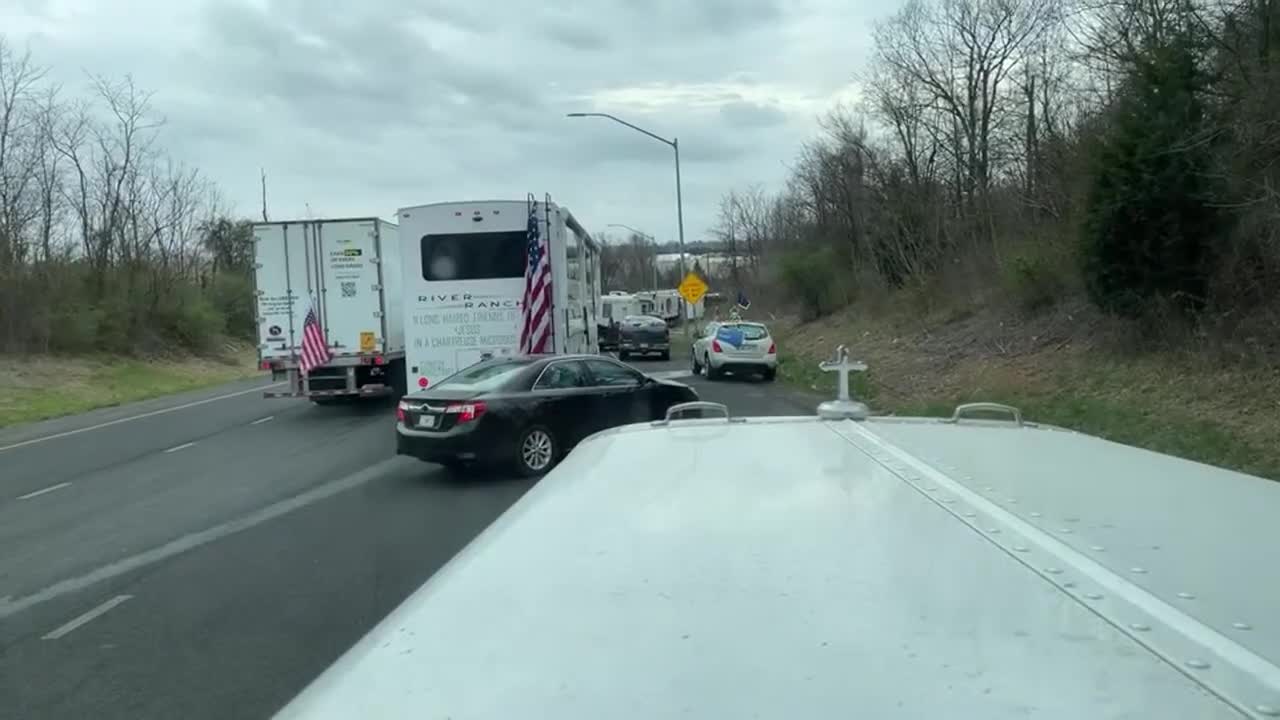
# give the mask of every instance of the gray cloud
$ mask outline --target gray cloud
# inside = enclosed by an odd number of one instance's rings
[[[569,111],[609,111],[667,137],[680,136],[688,238],[697,239],[714,220],[719,196],[732,187],[757,182],[779,185],[800,142],[814,131],[814,119],[860,61],[847,49],[865,42],[868,13],[839,0],[597,0],[586,9],[570,0],[549,0],[533,5],[503,0],[472,6],[449,0],[383,0],[321,5],[308,0],[132,0],[127,12],[109,3],[87,4],[73,15],[33,0],[0,6],[0,24],[15,44],[31,43],[34,55],[71,94],[82,92],[85,69],[117,76],[131,71],[142,86],[153,90],[156,109],[168,119],[160,140],[176,157],[201,166],[241,213],[257,211],[257,169],[266,167],[273,216],[300,215],[308,204],[319,214],[390,214],[397,206],[462,197],[523,197],[525,192],[550,193],[572,207],[589,227],[625,222],[669,240],[676,233],[671,149],[609,121],[565,119]]]
[[[722,105],[719,110],[720,114],[730,126],[742,128],[751,127],[767,127],[784,123],[787,118],[786,113],[775,106],[738,100]]]

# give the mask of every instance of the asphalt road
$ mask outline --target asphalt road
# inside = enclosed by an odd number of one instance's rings
[[[436,466],[395,456],[390,403],[321,407],[300,401],[263,399],[261,382],[241,383],[0,432],[0,718],[267,718],[523,494],[532,482],[509,477],[455,478]],[[762,381],[685,378],[707,400],[725,403],[735,415],[811,414],[815,401]],[[687,369],[683,362],[633,362],[643,370],[670,376]]]

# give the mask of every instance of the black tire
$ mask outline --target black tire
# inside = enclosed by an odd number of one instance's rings
[[[692,374],[696,376],[700,375],[702,372],[702,365],[698,361],[695,352],[691,351],[691,366]]]
[[[401,361],[397,361],[391,365],[390,371],[392,375],[390,384],[392,389],[392,398],[397,402],[408,394],[408,386],[407,369],[405,363]]]
[[[558,442],[551,430],[544,425],[533,425],[520,432],[514,449],[515,453],[514,462],[517,472],[524,477],[533,477],[546,473],[556,464],[560,450]]]
[[[763,373],[763,379],[767,382],[771,382],[775,380],[776,376],[776,368],[772,368],[770,369],[766,369]]]
[[[706,375],[708,380],[717,380],[721,378],[723,371],[717,369],[710,364],[709,356],[705,356],[704,358],[706,370]]]
[[[338,398],[330,396],[323,396],[321,397],[311,397],[309,401],[318,406],[328,406],[338,404]]]
[[[662,352],[660,356],[661,360],[666,361],[670,361],[671,357],[671,354],[669,350]]]

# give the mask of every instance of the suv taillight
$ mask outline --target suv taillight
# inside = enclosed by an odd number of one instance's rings
[[[474,420],[481,416],[486,410],[486,404],[482,401],[472,401],[474,402],[449,404],[446,408],[446,414],[454,414],[458,415],[458,424],[469,422]]]
[[[771,344],[769,347],[767,355],[768,354],[776,354],[776,343],[771,342]]]
[[[718,353],[722,352],[722,348],[718,341],[719,340],[713,340],[712,345],[712,351]]]

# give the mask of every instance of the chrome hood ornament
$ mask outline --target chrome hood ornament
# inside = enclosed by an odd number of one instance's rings
[[[851,372],[865,372],[868,368],[863,361],[850,361],[847,347],[841,343],[836,349],[832,359],[820,362],[819,367],[823,372],[836,372],[838,376],[838,395],[836,399],[823,402],[818,405],[817,412],[820,418],[830,420],[844,419],[863,420],[869,416],[869,406],[851,398],[849,391],[849,376]]]

